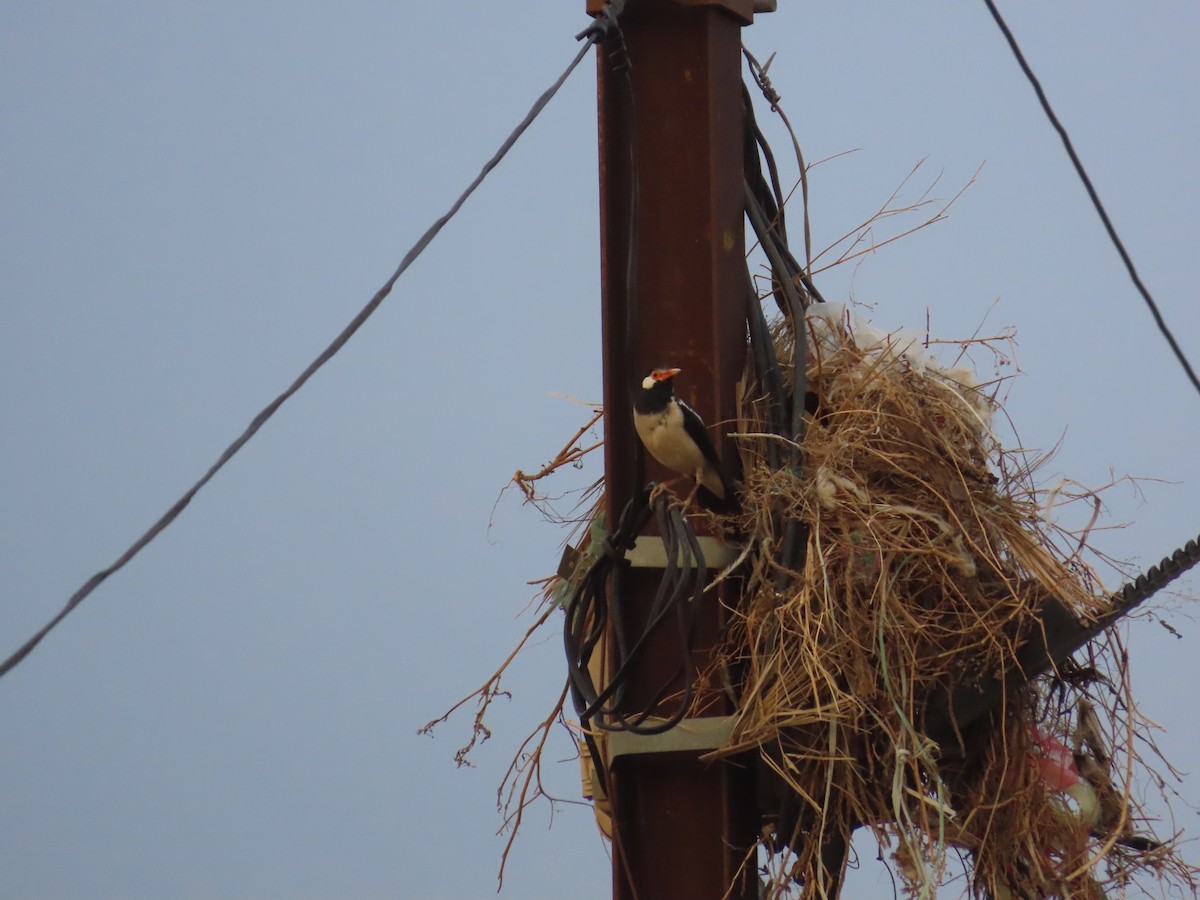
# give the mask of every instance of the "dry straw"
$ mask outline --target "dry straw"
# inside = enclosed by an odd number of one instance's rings
[[[937,743],[923,732],[924,712],[951,686],[1013,668],[1017,642],[1035,627],[1041,605],[1054,597],[1079,617],[1093,616],[1106,605],[1099,582],[1079,554],[1083,541],[1048,522],[1026,457],[1002,449],[990,425],[1001,411],[995,390],[979,385],[967,370],[941,368],[919,342],[852,325],[850,313],[836,304],[810,307],[807,371],[815,409],[803,436],[800,469],[770,469],[768,443],[788,439],[765,433],[766,416],[753,384],[744,386],[739,441],[745,475],[742,528],[753,545],[746,582],[722,663],[742,684],[736,730],[718,756],[756,749],[777,780],[779,814],[763,840],[774,858],[774,894],[782,896],[794,876],[810,897],[823,896],[820,848],[863,824],[873,830],[907,894],[931,898],[948,879],[953,857],[970,858],[970,889],[981,896],[1099,898],[1143,875],[1143,884],[1194,890],[1194,873],[1171,848],[1140,833],[1145,825],[1128,789],[1132,772],[1146,773],[1134,740],[1150,736],[1132,701],[1123,654],[1115,639],[1088,648],[1089,665],[1049,675],[1003,700],[986,718]],[[781,572],[777,557],[788,522],[801,522],[808,536],[802,569]],[[777,353],[785,370],[792,366],[790,334],[778,325]]]

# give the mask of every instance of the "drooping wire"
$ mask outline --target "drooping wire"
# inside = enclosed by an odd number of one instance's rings
[[[780,306],[793,326],[799,354],[793,361],[792,409],[791,434],[787,436],[794,442],[799,442],[803,433],[803,400],[807,390],[805,345],[806,341],[806,327],[804,318],[805,300],[797,289],[799,270],[787,250],[769,224],[760,205],[749,184],[744,186],[744,197],[746,212],[776,275],[775,281],[783,298]]]
[[[606,40],[616,29],[616,22],[627,0],[611,0],[599,17],[575,38],[585,41],[568,66],[537,99],[527,113],[448,210],[430,226],[404,256],[398,267],[371,299],[326,348],[288,387],[257,414],[246,428],[221,454],[213,465],[143,534],[112,564],[91,576],[68,600],[64,607],[44,626],[0,664],[1,678],[26,658],[37,645],[90,594],[111,575],[121,569],[178,517],[202,488],[248,443],[275,412],[342,348],[384,301],[397,281],[498,164],[551,100],[593,46]]]
[[[756,120],[749,94],[745,89],[744,202],[746,215],[771,267],[773,293],[778,307],[792,328],[792,380],[785,390],[772,340],[748,271],[748,327],[758,379],[766,397],[767,428],[787,439],[785,460],[770,441],[767,450],[768,466],[798,471],[803,466],[799,446],[803,439],[808,388],[807,378],[808,336],[805,310],[810,302],[824,302],[811,279],[789,249],[782,213],[783,200],[775,158]],[[785,523],[777,552],[776,589],[784,591],[794,572],[803,566],[808,532],[796,518],[789,518]],[[777,112],[779,99],[755,60],[747,53],[757,85]],[[764,175],[760,155],[770,174],[770,184]],[[797,162],[803,168],[803,158],[797,145]],[[805,212],[806,241],[808,245],[807,216]],[[788,130],[797,141],[789,123]]]
[[[750,351],[754,366],[754,373],[766,402],[763,409],[767,429],[772,433],[786,436],[790,413],[791,397],[784,389],[774,343],[751,272],[746,266],[746,312]],[[757,198],[770,220],[777,223],[779,234],[787,240],[782,207],[784,199],[774,155],[756,120],[752,98],[747,87],[743,83],[743,100],[745,121],[743,144],[743,172],[748,191]],[[769,441],[766,446],[767,464],[773,471],[780,467],[780,447],[777,442]],[[782,291],[772,267],[773,293],[777,300]],[[767,163],[770,179],[770,190],[762,169],[763,160]]]
[[[825,302],[809,275],[810,266],[801,266],[789,248],[783,210],[784,198],[773,151],[758,125],[748,89],[743,87],[745,116],[744,161],[745,180],[749,191],[757,203],[762,223],[762,234],[756,226],[756,234],[772,264],[773,282],[777,304],[785,317],[791,316],[788,302],[782,302],[780,281],[785,280],[804,289],[808,296],[800,298],[805,306],[810,301]],[[803,173],[805,162],[795,133],[779,105],[780,98],[751,54],[744,50],[757,84],[774,111],[782,118],[794,145],[797,163]],[[806,257],[811,254],[808,223],[806,178],[802,176],[805,230]],[[762,159],[766,162],[770,177],[769,185],[762,171]]]
[[[624,298],[625,310],[623,359],[627,367],[633,367],[636,329],[638,318],[638,295],[637,286],[640,208],[640,186],[636,94],[633,83],[633,65],[623,33],[614,21],[606,44],[610,49],[611,72],[619,78],[622,96],[619,104],[621,128],[628,156],[627,176],[628,182],[625,236],[624,283]],[[639,442],[630,442],[631,466],[635,483],[641,484],[644,474],[644,461]],[[638,384],[636,380],[627,384],[631,406]]]
[[[805,263],[805,275],[812,275],[812,243],[809,210],[809,188],[806,164],[799,140],[792,125],[781,104],[781,97],[774,87],[767,73],[774,55],[768,59],[766,65],[761,64],[748,49],[743,46],[743,54],[749,64],[752,75],[773,112],[779,116],[789,134],[797,160],[803,207],[802,211],[803,217]],[[768,165],[772,169],[773,180],[777,180],[771,151],[764,138],[759,142]],[[784,204],[777,184],[776,191],[780,198],[780,207]],[[786,235],[781,217],[780,222],[780,231]]]
[[[1157,326],[1196,390],[1200,393],[1200,380],[1164,319],[1156,303],[1137,272],[1133,262],[1105,209],[1092,182],[1075,150],[1069,135],[1053,110],[1041,84],[1025,58],[1013,34],[992,0],[983,0],[1006,40],[1017,62],[1033,89],[1047,118],[1058,134],[1065,149],[1098,214],[1111,241],[1125,266],[1129,276],[1151,313]]]
[[[651,501],[654,485],[646,486],[626,504],[615,530],[605,541],[604,550],[580,580],[565,607],[564,644],[573,703],[586,735],[593,728],[642,734],[658,734],[670,730],[690,712],[694,689],[689,677],[696,615],[702,602],[707,569],[702,549],[685,515],[661,492]],[[666,557],[662,578],[636,637],[630,644],[624,620],[627,609],[620,587],[625,580],[616,576],[629,567],[625,557],[652,513],[656,518]],[[627,692],[636,669],[643,664],[651,636],[669,622],[674,643],[674,667],[650,698],[631,705]],[[615,640],[616,667],[600,688],[590,670],[593,654],[601,646],[606,630]],[[672,710],[664,716],[659,708],[670,697]]]
[[[787,239],[785,207],[786,200],[783,191],[777,163],[771,147],[757,122],[752,99],[748,88],[743,82],[742,89],[744,113],[746,117],[744,131],[744,175],[746,182],[753,186],[755,194],[767,217],[781,237]],[[762,170],[762,162],[766,163],[769,180],[770,191],[766,191],[767,181]]]

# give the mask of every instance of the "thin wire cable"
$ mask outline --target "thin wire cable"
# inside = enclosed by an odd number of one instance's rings
[[[1063,145],[1131,279],[1148,307],[1159,329],[1196,390],[1200,393],[1200,380],[1166,323],[1156,303],[1138,275],[1131,257],[1119,237],[1093,185],[1082,164],[1065,129],[1054,112],[1039,81],[1028,64],[1011,31],[992,0],[984,0],[994,20],[1006,39],[1015,58],[1033,88],[1046,115],[1062,141]]]
[[[575,57],[562,73],[538,98],[524,117],[445,214],[432,224],[405,255],[396,270],[363,308],[317,358],[279,395],[256,415],[249,425],[224,451],[208,471],[181,496],[178,501],[111,565],[95,573],[71,596],[62,610],[0,665],[0,677],[4,676],[23,660],[50,632],[108,577],[121,569],[178,517],[196,495],[242,448],[292,395],[296,393],[313,375],[341,349],[382,303],[398,280],[503,158],[554,96],[594,45],[604,41],[625,0],[609,4],[613,9],[576,37],[584,42]]]

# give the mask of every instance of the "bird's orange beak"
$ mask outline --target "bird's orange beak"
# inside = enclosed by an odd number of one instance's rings
[[[680,368],[670,368],[668,369],[657,369],[652,372],[651,377],[656,381],[664,381],[674,377],[682,371]]]

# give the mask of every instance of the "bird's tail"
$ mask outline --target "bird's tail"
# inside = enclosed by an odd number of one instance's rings
[[[721,515],[732,515],[741,511],[741,506],[736,493],[727,481],[725,487],[725,496],[721,497],[702,484],[698,487],[696,498],[699,504],[704,508]]]

